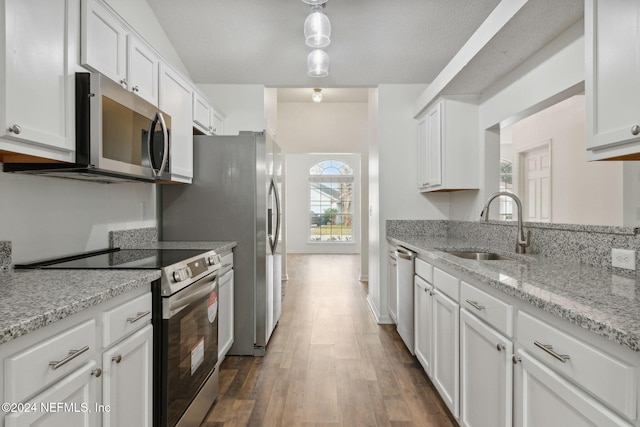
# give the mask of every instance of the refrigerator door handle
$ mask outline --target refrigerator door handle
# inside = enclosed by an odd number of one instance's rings
[[[280,224],[280,206],[279,195],[275,181],[272,177],[271,180],[269,192],[269,196],[274,198],[275,202],[276,225],[275,226],[275,235],[273,235],[272,222],[272,213],[273,213],[271,208],[268,209],[268,228],[269,241],[271,248],[272,254],[276,252],[277,247],[279,238]]]

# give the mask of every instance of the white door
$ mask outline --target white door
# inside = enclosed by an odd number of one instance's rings
[[[460,345],[461,411],[460,425],[464,427],[481,427],[485,426],[500,427],[510,427],[512,423],[512,416],[513,366],[511,358],[513,351],[513,343],[463,308],[460,312]]]
[[[447,297],[437,289],[434,291],[433,318],[433,383],[456,420],[459,416],[459,304]]]
[[[152,351],[153,331],[151,324],[142,329],[103,353],[103,404],[108,406],[110,410],[103,412],[103,427],[115,427],[128,425],[144,427],[152,425],[152,377],[153,355]]]
[[[439,102],[427,115],[427,148],[426,152],[427,158],[427,180],[429,188],[440,187],[442,184],[442,102]]]
[[[415,292],[414,297],[415,311],[414,315],[415,319],[415,340],[414,344],[416,357],[424,369],[428,376],[432,377],[432,346],[433,324],[433,296],[432,298],[433,287],[419,276],[414,275],[415,286],[414,288]]]
[[[555,373],[543,364],[537,361],[525,351],[519,349],[516,354],[518,362],[515,367],[514,396],[514,426],[519,427],[548,427],[552,426],[595,427],[631,426],[600,403]]]
[[[551,165],[550,144],[544,144],[546,145],[521,153],[520,157],[521,173],[522,177],[520,194],[524,194],[523,201],[523,218],[525,221],[540,222],[551,222]]]
[[[387,285],[388,307],[389,314],[393,322],[397,324],[398,319],[397,318],[397,261],[394,254],[395,251],[393,247],[388,246],[388,250],[389,254],[387,259],[388,263],[387,274]]]
[[[159,84],[159,67],[160,59],[148,46],[136,38],[130,35],[128,38],[128,54],[129,58],[128,63],[128,76],[129,90],[133,92],[155,106],[158,106],[159,94],[158,96]]]

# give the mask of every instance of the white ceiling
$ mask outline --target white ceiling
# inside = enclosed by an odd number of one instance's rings
[[[194,81],[198,83],[227,84],[262,84],[268,87],[287,88],[306,88],[306,90],[277,91],[279,100],[286,102],[302,102],[310,100],[310,88],[321,87],[325,95],[324,102],[366,99],[366,90],[344,93],[348,98],[340,98],[338,88],[366,88],[384,84],[424,84],[432,81],[497,5],[500,0],[328,0],[325,10],[332,24],[331,44],[325,48],[331,59],[330,76],[322,78],[307,77],[306,58],[311,49],[304,44],[303,23],[311,8],[300,0],[147,0]],[[469,70],[453,82],[456,92],[477,93],[501,75],[513,69],[527,57],[538,50],[583,16],[583,0],[530,0],[508,27],[491,42],[481,58],[474,59]]]

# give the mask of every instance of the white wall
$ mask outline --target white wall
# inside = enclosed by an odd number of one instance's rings
[[[451,194],[451,218],[459,220],[476,220],[487,197],[498,189],[499,149],[499,138],[496,133],[498,128],[506,126],[580,92],[584,81],[584,22],[580,21],[574,25],[510,73],[489,88],[481,95],[479,136],[481,146],[479,159],[481,183],[479,192],[463,192]],[[574,155],[584,158],[584,149]]]
[[[151,45],[167,60],[186,76],[190,76],[180,57],[174,48],[146,0],[104,0],[109,5]]]
[[[240,131],[264,131],[266,127],[265,96],[265,90],[264,85],[199,84],[197,86],[201,89],[205,96],[225,113],[227,117],[224,124],[224,135],[236,135]]]
[[[360,253],[361,230],[360,175],[360,154],[331,154],[287,154],[286,188],[287,198],[286,203],[287,225],[287,253]],[[309,171],[312,166],[324,160],[337,160],[342,161],[352,166],[354,174],[353,197],[353,243],[309,242],[309,212],[310,208]]]
[[[13,263],[19,263],[60,256],[108,247],[108,231],[157,226],[155,184],[139,183],[103,184],[55,178],[0,173],[0,192],[2,199],[0,206],[0,240],[12,241]]]
[[[576,95],[518,122],[511,126],[514,155],[547,140],[551,140],[551,220],[555,223],[564,223],[621,226],[623,222],[623,208],[622,191],[611,191],[615,189],[621,189],[623,184],[623,164],[619,162],[587,162],[584,157],[585,145],[586,116],[584,95]]]

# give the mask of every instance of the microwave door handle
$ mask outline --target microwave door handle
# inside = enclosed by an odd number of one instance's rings
[[[149,130],[147,136],[147,147],[149,163],[154,177],[158,175],[155,168],[152,148],[154,141],[155,126],[156,126],[158,119],[157,114],[151,121]]]
[[[168,161],[169,145],[169,136],[165,121],[163,116],[161,112],[157,112],[156,115],[160,123],[162,129],[163,137],[163,156],[162,163],[159,170],[157,175],[162,175],[166,167]]]

